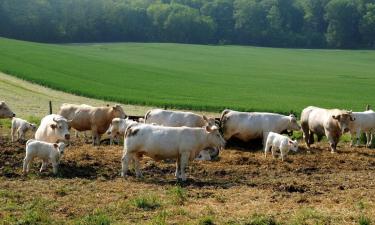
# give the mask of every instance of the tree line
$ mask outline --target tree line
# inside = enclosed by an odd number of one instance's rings
[[[327,48],[375,48],[375,0],[0,0],[0,36],[33,41],[46,42],[118,42],[122,41],[137,42],[167,42],[209,44],[233,44],[284,47]]]

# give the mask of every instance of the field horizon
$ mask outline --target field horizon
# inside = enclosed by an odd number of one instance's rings
[[[44,44],[0,38],[0,71],[47,87],[81,96],[127,104],[218,112],[226,108],[247,111],[263,111],[287,113],[292,110],[298,114],[305,106],[312,105],[330,108],[343,108],[361,112],[367,104],[373,105],[373,87],[375,83],[375,51],[367,50],[335,50],[289,49],[245,46],[222,46],[157,43],[100,43]]]

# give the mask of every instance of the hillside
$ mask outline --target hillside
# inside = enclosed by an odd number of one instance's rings
[[[348,108],[355,110],[362,110],[366,104],[371,104],[374,99],[373,88],[375,84],[375,51],[284,49],[229,46],[211,46],[149,43],[80,44],[58,45],[33,43],[0,38],[0,71],[56,89],[89,97],[125,103],[143,105],[172,106],[178,108],[218,111],[224,108],[247,110],[287,112],[293,110],[298,112],[307,105]]]

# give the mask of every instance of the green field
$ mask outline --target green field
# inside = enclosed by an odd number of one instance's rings
[[[62,45],[33,43],[0,38],[0,71],[56,89],[84,96],[133,104],[163,106],[178,108],[218,111],[224,108],[253,111],[263,111],[288,112],[292,110],[299,112],[304,107],[310,105],[346,108],[356,110],[363,110],[366,104],[374,104],[375,68],[375,51],[285,49],[233,46],[212,46],[150,43],[75,44]]]

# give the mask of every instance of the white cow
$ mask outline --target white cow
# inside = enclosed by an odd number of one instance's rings
[[[56,143],[60,141],[70,141],[69,126],[71,121],[69,121],[63,117],[59,115],[55,114],[51,114],[44,117],[41,121],[40,125],[35,134],[35,139],[41,141],[43,141],[51,143]]]
[[[351,141],[351,146],[353,146],[355,141],[355,139],[357,139],[357,143],[356,144],[358,147],[359,143],[360,134],[363,132],[367,133],[366,134],[366,138],[367,140],[366,147],[370,147],[372,142],[373,137],[373,133],[375,130],[375,112],[372,110],[366,110],[368,111],[360,112],[353,112],[352,115],[355,120],[350,122],[349,127],[352,140]]]
[[[129,161],[133,159],[135,163],[135,168],[137,177],[142,176],[140,168],[139,162],[143,155],[149,156],[155,160],[170,159],[176,159],[176,171],[175,176],[179,179],[186,181],[185,169],[189,161],[195,159],[199,152],[203,149],[210,147],[224,147],[225,141],[220,134],[216,126],[201,128],[179,127],[168,127],[145,124],[137,124],[128,128],[125,135],[124,152],[122,159],[122,176],[127,175]]]
[[[11,118],[16,116],[7,105],[4,101],[0,101],[0,119],[3,118]]]
[[[145,123],[149,124],[154,123],[160,125],[172,127],[179,127],[183,126],[192,127],[202,127],[207,125],[211,126],[215,125],[215,118],[208,118],[203,115],[203,116],[190,112],[175,111],[169,110],[158,109],[154,109],[147,112],[145,116]]]
[[[58,143],[50,143],[42,141],[38,141],[33,139],[31,139],[27,141],[26,146],[26,155],[23,162],[23,173],[26,174],[29,172],[29,165],[31,161],[35,158],[39,158],[43,161],[41,166],[40,171],[41,172],[46,169],[47,166],[49,162],[51,162],[53,167],[53,173],[57,175],[59,161],[62,154],[64,153],[65,143],[62,142]]]
[[[288,137],[273,132],[269,132],[266,140],[265,147],[265,158],[267,154],[271,148],[272,156],[275,157],[276,150],[279,149],[280,151],[282,161],[284,161],[284,159],[287,155],[290,149],[291,150],[296,152],[298,149],[298,144],[297,140],[292,140]]]
[[[20,118],[13,117],[11,125],[11,129],[12,143],[13,141],[14,143],[16,134],[17,134],[17,139],[19,140],[23,140],[25,139],[25,135],[29,130],[34,132],[35,130],[36,132],[36,125]]]
[[[184,126],[189,127],[194,127],[215,126],[215,118],[207,118],[204,114],[203,116],[190,112],[177,111],[158,109],[154,109],[147,112],[145,116],[144,123],[150,124],[154,124],[171,127],[180,127]],[[214,149],[212,150],[201,150],[203,151],[198,157],[199,160],[210,160],[216,157],[219,153],[219,149]],[[211,157],[206,157],[207,153],[209,153]],[[205,155],[205,157],[202,156]]]
[[[334,153],[337,147],[337,145],[342,134],[349,131],[349,126],[350,122],[355,120],[352,115],[351,111],[336,109],[327,109],[311,106],[304,108],[301,114],[301,124],[304,135],[304,137],[307,147],[310,148],[310,145],[314,143],[314,134],[318,135],[318,141],[320,141],[323,136],[326,135],[329,141],[331,149],[331,153]]]
[[[110,136],[110,145],[112,145],[114,140],[118,141],[119,144],[119,138],[124,136],[126,130],[128,126],[138,123],[136,121],[128,119],[114,118],[111,123],[109,128],[106,133]]]
[[[297,122],[296,117],[292,114],[288,116],[273,113],[255,112],[241,112],[230,110],[224,110],[222,113],[220,122],[221,124],[221,129],[225,140],[235,137],[245,142],[254,139],[265,137],[265,133],[271,132],[280,133],[285,130],[293,130],[297,131],[301,129],[301,128]]]

